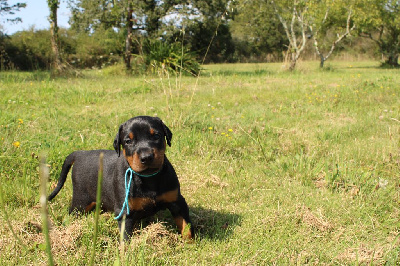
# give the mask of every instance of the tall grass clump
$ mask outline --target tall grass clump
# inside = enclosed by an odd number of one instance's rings
[[[143,45],[143,53],[142,55],[144,64],[149,72],[156,73],[160,71],[168,71],[174,73],[181,73],[189,75],[197,76],[200,70],[200,65],[196,58],[196,54],[185,47],[182,46],[182,43],[176,42],[171,44],[164,42],[160,40],[146,40]]]

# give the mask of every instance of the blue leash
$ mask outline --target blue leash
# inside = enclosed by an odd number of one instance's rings
[[[122,217],[124,209],[126,208],[126,212],[128,216],[129,214],[129,208],[128,199],[131,183],[133,176],[133,174],[137,175],[140,177],[151,177],[156,175],[161,171],[158,171],[152,174],[148,175],[143,175],[136,172],[132,169],[130,167],[126,170],[125,177],[125,198],[122,209],[118,216],[113,219],[117,220],[120,219]],[[128,174],[130,174],[129,182],[127,185],[127,178]]]

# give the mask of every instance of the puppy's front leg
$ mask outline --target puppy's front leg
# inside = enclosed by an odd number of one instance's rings
[[[189,214],[189,209],[187,204],[185,200],[182,195],[179,195],[177,201],[175,202],[170,203],[167,207],[170,211],[174,219],[179,231],[184,239],[193,239],[194,237],[194,232],[193,225],[190,219]]]
[[[126,217],[125,222],[125,226],[124,230],[123,235],[125,241],[129,240],[132,236],[133,230],[135,226],[135,220],[130,217]],[[118,224],[120,233],[121,233],[122,227],[122,222],[123,218],[122,218],[118,220]]]

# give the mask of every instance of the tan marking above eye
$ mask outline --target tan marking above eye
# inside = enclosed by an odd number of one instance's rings
[[[153,135],[155,134],[155,130],[152,128],[150,128],[150,134]]]
[[[128,136],[132,141],[134,138],[134,136],[132,132],[130,132]]]

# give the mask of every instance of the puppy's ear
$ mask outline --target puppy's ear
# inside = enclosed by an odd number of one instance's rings
[[[120,136],[122,132],[123,125],[120,125],[118,132],[114,140],[114,143],[113,144],[114,148],[118,155],[119,158],[120,156],[120,147],[121,145]]]
[[[168,146],[171,146],[172,134],[172,133],[168,127],[163,123],[161,119],[160,120],[160,121],[162,125],[163,129],[166,139]]]

